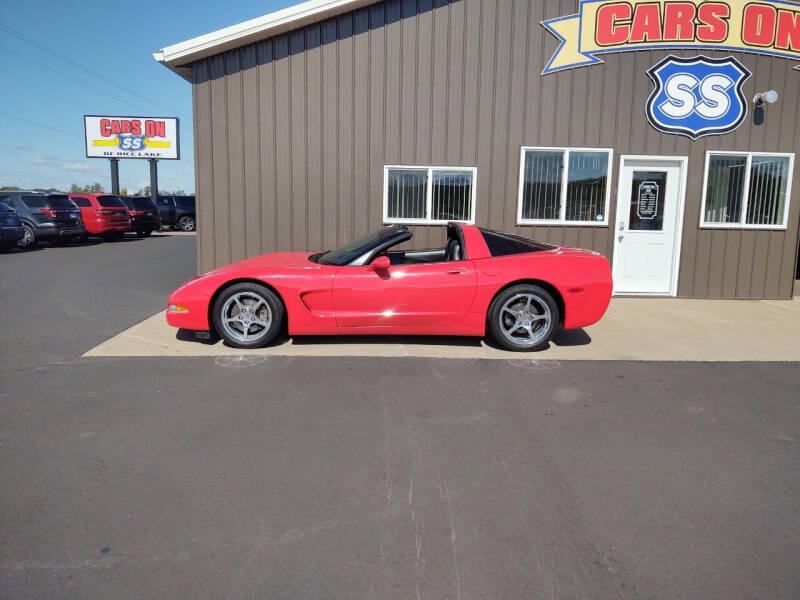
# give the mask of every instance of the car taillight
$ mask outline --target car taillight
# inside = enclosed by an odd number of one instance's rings
[[[56,210],[52,208],[46,207],[45,208],[41,208],[41,212],[47,216],[51,218],[56,218],[57,214]]]

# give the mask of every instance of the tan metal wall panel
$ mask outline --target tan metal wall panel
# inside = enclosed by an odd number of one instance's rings
[[[753,124],[752,105],[746,122],[734,133],[693,140],[658,132],[648,124],[643,111],[653,85],[645,72],[668,52],[652,51],[606,55],[604,64],[542,76],[541,72],[557,44],[540,24],[543,20],[576,12],[575,0],[388,0],[261,42],[197,62],[193,70],[199,238],[198,267],[203,270],[264,251],[332,248],[381,225],[384,164],[477,166],[476,222],[549,241],[595,249],[613,257],[617,180],[621,154],[689,156],[678,289],[680,297],[787,297],[791,296],[800,217],[800,161],[796,161],[787,231],[707,230],[699,227],[706,150],[799,152],[796,97],[800,96],[800,78],[788,60],[735,53],[703,51],[708,56],[734,55],[755,75],[743,88],[749,100],[755,91],[774,88],[782,94],[778,105],[768,107],[764,125]],[[516,224],[520,146],[613,147],[609,227],[520,226]],[[442,227],[414,226],[416,247],[438,245],[444,240]],[[691,57],[699,52],[676,50],[671,53]]]

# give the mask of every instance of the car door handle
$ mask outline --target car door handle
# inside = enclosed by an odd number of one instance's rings
[[[464,269],[451,269],[446,271],[447,274],[454,275],[462,275],[466,274],[466,270]]]

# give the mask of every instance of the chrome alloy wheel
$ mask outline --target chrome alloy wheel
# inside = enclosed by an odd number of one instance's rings
[[[253,342],[262,338],[268,331],[272,322],[272,312],[266,300],[258,294],[253,292],[241,292],[233,295],[225,302],[222,308],[220,318],[225,331],[233,338],[241,342]]]
[[[33,243],[34,239],[34,235],[32,229],[27,226],[24,226],[24,230],[23,237],[19,240],[17,242],[18,247],[25,248],[29,247]]]
[[[499,320],[500,329],[504,337],[513,343],[528,346],[536,345],[546,336],[551,324],[552,317],[550,309],[546,301],[533,293],[521,293],[510,298],[503,306],[500,311]]]

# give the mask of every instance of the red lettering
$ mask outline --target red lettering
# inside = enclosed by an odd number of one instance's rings
[[[166,137],[165,132],[165,121],[160,121],[146,120],[145,123],[145,133],[147,137]]]
[[[743,15],[742,38],[745,44],[756,46],[771,46],[775,38],[776,10],[773,6],[761,4],[748,4],[745,8]]]
[[[632,20],[630,37],[629,42],[634,43],[649,41],[661,41],[662,37],[661,29],[660,8],[658,4],[652,3],[637,5]]]
[[[780,9],[778,13],[777,29],[776,33],[775,46],[780,49],[796,51],[800,49],[800,12],[796,12]]]
[[[109,119],[100,119],[100,130],[101,136],[106,137],[111,136],[111,123]]]
[[[124,121],[121,121],[121,133],[126,134],[131,133],[130,125],[130,121],[126,120],[122,120]]]
[[[694,41],[694,19],[696,12],[696,8],[694,4],[687,2],[669,2],[665,5],[664,22],[664,29],[663,36],[665,41]]]
[[[120,121],[116,120],[111,121],[111,133],[113,134],[117,134],[121,133]]]
[[[596,43],[601,46],[614,45],[625,43],[628,38],[630,28],[628,23],[631,17],[631,6],[625,3],[603,5],[598,9],[596,19]]]
[[[728,5],[721,3],[716,3],[708,2],[700,5],[698,9],[698,19],[702,24],[698,25],[696,29],[696,34],[697,40],[709,43],[713,42],[718,43],[726,40],[728,36],[728,24],[727,20],[730,15],[730,9]]]
[[[141,127],[141,122],[137,119],[131,121],[131,133],[136,136],[141,135],[142,132]]]

